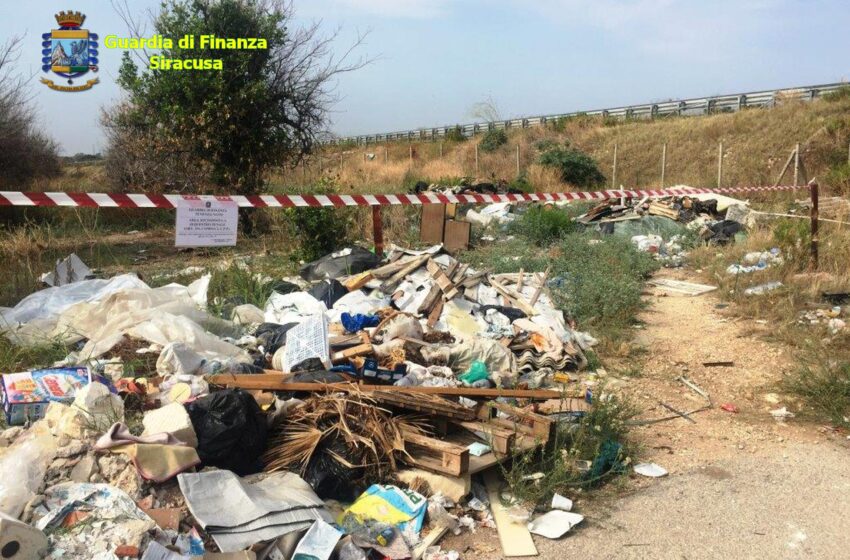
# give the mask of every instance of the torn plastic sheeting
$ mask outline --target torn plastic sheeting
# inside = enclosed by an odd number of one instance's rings
[[[331,556],[337,543],[342,536],[342,533],[328,523],[321,520],[316,520],[301,540],[293,553],[292,560],[328,560]]]
[[[306,292],[294,292],[286,294],[280,294],[276,292],[270,296],[265,305],[264,310],[266,322],[279,324],[300,323],[309,317],[319,313],[327,313],[327,306]]]
[[[451,345],[444,345],[433,348],[423,347],[422,354],[427,360],[444,359],[454,371],[464,371],[468,370],[473,361],[483,361],[490,373],[506,373],[517,374],[517,363],[515,355],[497,341],[478,337],[461,339]]]
[[[199,354],[182,342],[170,342],[164,347],[159,356],[156,363],[156,372],[162,376],[173,374],[180,375],[194,374],[203,364],[205,359]]]
[[[20,301],[15,307],[3,312],[0,318],[0,329],[11,328],[38,320],[45,323],[37,326],[39,331],[50,332],[59,314],[72,306],[81,302],[97,302],[116,292],[129,289],[148,289],[147,285],[134,274],[126,274],[117,276],[107,280],[98,279],[81,281],[61,286],[44,289],[29,295]]]
[[[209,533],[224,552],[238,551],[261,541],[270,540],[291,532],[307,528],[316,520],[332,522],[332,518],[325,508],[324,504],[306,482],[297,475],[289,472],[275,473],[255,483],[239,478],[232,472],[220,470],[197,473],[185,473],[178,476],[179,485],[190,511],[200,525]]]
[[[338,300],[349,293],[348,289],[335,279],[326,279],[318,282],[309,289],[308,293],[323,303],[330,310]]]
[[[60,286],[84,280],[92,274],[92,270],[73,252],[64,259],[57,261],[54,269],[41,275],[40,280],[44,283],[50,286]]]
[[[283,371],[288,374],[298,365],[310,359],[318,359],[327,369],[331,367],[328,331],[328,320],[326,314],[322,313],[313,316],[289,330],[286,335],[286,343],[284,347],[283,364]]]
[[[246,364],[252,362],[250,357],[243,349],[224,341],[202,329],[199,324],[186,317],[164,313],[127,330],[129,336],[142,339],[165,346],[172,342],[181,342],[187,347],[202,355],[206,360],[219,359],[226,362],[229,357]],[[85,356],[84,352],[80,354]]]

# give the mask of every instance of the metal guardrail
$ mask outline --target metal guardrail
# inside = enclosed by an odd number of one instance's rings
[[[642,119],[672,115],[687,116],[736,111],[746,108],[759,107],[771,107],[775,105],[777,98],[783,98],[810,101],[849,85],[846,82],[819,85],[678,100],[594,110],[520,118],[491,122],[480,122],[366,135],[339,137],[322,141],[322,144],[333,145],[349,143],[366,144],[400,140],[417,141],[437,140],[446,137],[450,131],[458,130],[468,138],[492,129],[503,129],[524,128],[541,125],[560,119],[584,116],[601,116],[611,118]]]

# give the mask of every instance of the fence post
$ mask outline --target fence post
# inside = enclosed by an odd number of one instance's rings
[[[717,188],[721,187],[722,181],[722,174],[723,152],[723,143],[724,142],[720,141],[718,151],[718,158],[717,181]]]
[[[383,255],[383,248],[384,244],[383,239],[382,218],[381,207],[380,205],[373,205],[372,208],[373,234],[373,241],[375,250],[375,254],[380,256]]]
[[[517,178],[520,174],[520,146],[518,143],[516,146],[516,172]]]
[[[616,189],[617,164],[618,150],[618,145],[616,142],[614,145],[613,161],[612,178],[612,189]]]
[[[443,157],[443,143],[444,142],[440,141],[439,146],[439,156],[441,160]]]
[[[799,154],[800,144],[796,143],[795,147],[794,160],[794,186],[798,186],[799,184],[800,159]]]
[[[665,188],[665,174],[666,170],[667,148],[667,143],[665,142],[662,148],[662,154],[661,177],[661,188]]]
[[[385,164],[388,163],[388,148],[385,144],[384,151],[384,156]]]
[[[850,144],[848,144],[848,164],[850,164]]]
[[[819,190],[817,183],[813,182],[808,186],[810,187],[811,209],[811,230],[810,234],[811,238],[811,244],[810,248],[811,254],[810,268],[816,271],[818,268],[818,240]]]
[[[413,161],[413,148],[411,143],[409,146],[409,163],[412,167]]]
[[[475,172],[478,173],[479,171],[479,150],[477,142],[475,145]]]

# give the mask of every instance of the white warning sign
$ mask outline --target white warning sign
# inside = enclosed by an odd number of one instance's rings
[[[176,211],[175,245],[179,247],[196,247],[235,246],[237,240],[238,218],[238,206],[234,201],[212,200],[189,200],[183,199],[178,204]]]

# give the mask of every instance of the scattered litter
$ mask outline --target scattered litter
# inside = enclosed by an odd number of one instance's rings
[[[662,477],[667,475],[668,471],[659,465],[652,463],[639,463],[634,466],[634,472],[643,476],[654,478]]]
[[[571,511],[573,506],[573,501],[559,494],[555,493],[553,496],[551,504],[551,508],[554,509],[566,511]]]
[[[772,281],[767,283],[751,287],[744,290],[744,295],[760,295],[780,288],[784,285],[779,281]]]
[[[705,285],[668,279],[649,279],[648,284],[661,288],[663,291],[681,295],[696,296],[716,290],[718,286]]]
[[[788,411],[786,407],[782,407],[777,409],[771,410],[770,413],[777,422],[783,422],[787,419],[795,417],[795,413]]]
[[[528,524],[528,530],[532,533],[551,539],[558,539],[568,532],[571,528],[579,524],[584,520],[584,516],[576,513],[560,510],[553,510],[536,518]]]
[[[61,286],[88,279],[92,276],[93,272],[76,254],[73,253],[64,259],[57,261],[55,268],[51,271],[41,275],[40,280],[49,286]]]
[[[731,403],[724,403],[719,407],[723,410],[732,413],[738,413],[739,411],[738,407],[735,404]]]

